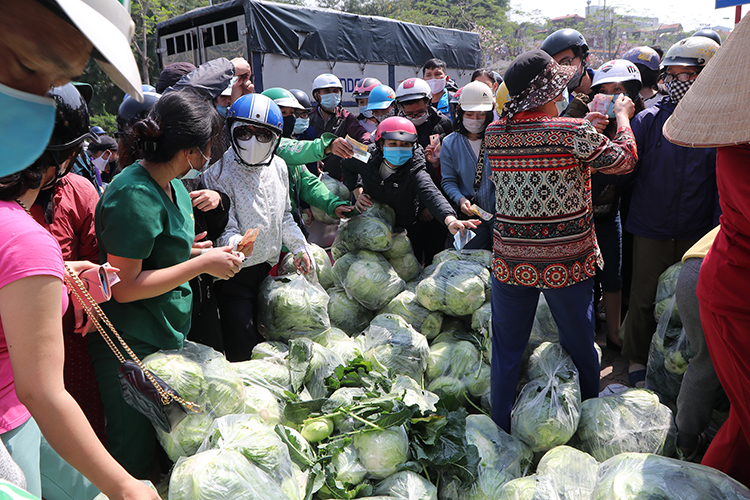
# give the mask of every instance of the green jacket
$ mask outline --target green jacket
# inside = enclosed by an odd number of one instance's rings
[[[300,200],[327,213],[331,218],[336,218],[335,209],[342,205],[349,205],[349,200],[342,200],[331,192],[320,180],[307,169],[306,164],[322,160],[328,155],[323,151],[338,137],[330,133],[324,133],[322,137],[308,141],[300,141],[288,138],[282,138],[276,154],[286,162],[288,167],[290,197],[293,211],[297,209]]]

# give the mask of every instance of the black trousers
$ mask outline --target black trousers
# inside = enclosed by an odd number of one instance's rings
[[[242,269],[233,278],[215,283],[223,340],[224,351],[228,360],[232,362],[250,360],[254,346],[264,340],[257,329],[258,297],[261,284],[268,274],[271,268],[269,264],[263,263]]]

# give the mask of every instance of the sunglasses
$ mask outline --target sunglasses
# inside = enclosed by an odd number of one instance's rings
[[[254,137],[261,143],[269,143],[274,140],[275,134],[267,129],[246,125],[234,128],[233,133],[235,139],[242,141],[247,141]]]

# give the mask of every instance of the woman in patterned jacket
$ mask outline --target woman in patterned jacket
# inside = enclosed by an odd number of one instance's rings
[[[631,171],[637,159],[635,142],[629,123],[634,103],[627,97],[620,97],[614,105],[618,129],[613,141],[601,134],[586,120],[558,117],[564,89],[575,73],[575,68],[559,65],[544,51],[532,50],[517,57],[506,71],[505,80],[510,96],[498,121],[489,126],[485,135],[486,148],[496,190],[496,210],[493,239],[492,327],[493,331],[492,382],[492,417],[499,426],[509,432],[511,412],[523,353],[529,338],[540,291],[544,294],[559,330],[560,343],[570,354],[579,371],[582,399],[597,397],[599,389],[599,365],[594,346],[593,278],[601,259],[593,227],[590,171],[624,175]]]

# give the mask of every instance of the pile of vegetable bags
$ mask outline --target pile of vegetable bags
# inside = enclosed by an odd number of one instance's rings
[[[491,319],[489,269],[491,254],[485,251],[456,252],[448,249],[435,256],[435,263],[409,279],[393,266],[394,255],[412,254],[407,234],[393,232],[389,207],[377,206],[343,225],[333,266],[323,249],[315,249],[316,273],[298,277],[288,259],[281,266],[288,274],[266,281],[260,311],[267,341],[256,346],[251,360],[232,364],[212,349],[187,342],[182,350],[160,352],[147,358],[146,365],[187,399],[202,405],[203,412],[187,416],[171,433],[159,433],[160,442],[176,464],[168,481],[169,499],[252,498],[282,500],[364,499],[441,500],[496,500],[500,498],[590,498],[643,498],[639,492],[669,491],[669,486],[652,471],[662,467],[670,481],[684,473],[686,483],[725,484],[719,491],[728,498],[750,498],[747,491],[716,471],[691,465],[685,467],[653,453],[672,454],[672,415],[650,391],[641,389],[581,403],[575,367],[557,341],[557,329],[545,301],[540,298],[527,360],[522,368],[511,436],[490,420],[489,382]],[[372,242],[364,231],[344,233],[344,227],[356,220],[371,226]],[[612,485],[627,485],[614,496],[607,492]],[[633,464],[631,476],[616,463]]]

